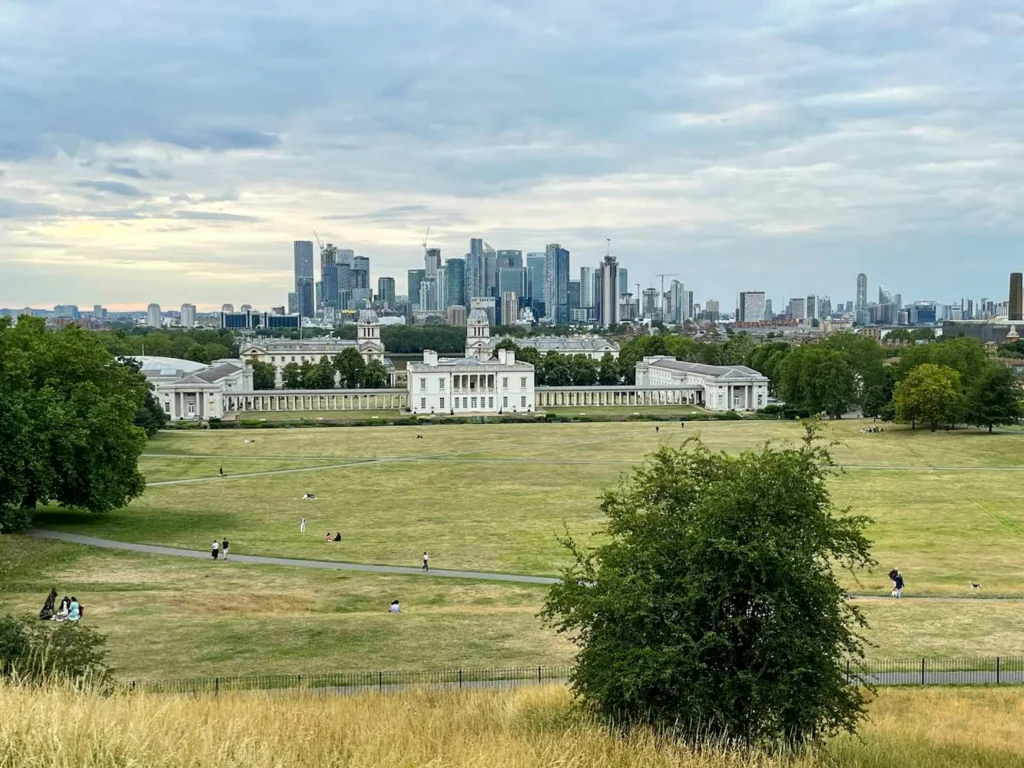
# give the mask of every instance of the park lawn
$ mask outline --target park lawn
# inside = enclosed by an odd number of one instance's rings
[[[0,610],[28,617],[36,615],[50,587],[79,598],[86,607],[86,622],[108,636],[109,660],[123,680],[259,674],[307,674],[325,672],[550,665],[570,662],[573,647],[537,619],[547,589],[543,586],[315,570],[206,561],[95,549],[54,541],[1,536]],[[859,601],[868,622],[869,659],[1024,655],[1024,614],[1019,603],[1000,601],[920,602],[904,601]],[[386,613],[388,603],[400,598],[404,612],[398,617]]]
[[[618,417],[636,415],[645,416],[652,415],[665,417],[674,415],[685,416],[710,413],[702,407],[682,404],[656,406],[649,405],[631,406],[547,406],[539,410],[544,413],[551,413],[559,415],[599,417],[604,416],[614,416]]]
[[[204,458],[168,455],[164,456],[143,455],[139,461],[139,468],[148,483],[204,478],[219,478],[219,473],[222,468],[225,475],[231,477],[253,473],[300,469],[306,467],[328,466],[348,463],[345,459],[323,460],[308,459],[300,457],[292,459],[282,458]]]
[[[409,414],[399,409],[358,409],[352,410],[280,411],[252,411],[227,415],[224,421],[267,422],[316,422],[325,420],[334,421],[357,421],[377,418],[383,420],[409,416]]]
[[[0,563],[7,562],[0,591],[0,610],[28,617],[36,615],[51,586],[79,598],[86,607],[86,623],[108,636],[109,661],[123,680],[247,674],[287,674],[389,669],[432,669],[565,663],[571,650],[566,640],[543,627],[537,615],[546,592],[544,586],[503,584],[413,576],[397,576],[217,562],[106,550],[16,536],[0,536]],[[403,613],[395,617],[386,612],[392,599],[401,600]]]

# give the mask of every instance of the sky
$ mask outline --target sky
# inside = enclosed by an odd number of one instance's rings
[[[660,273],[682,281],[700,304],[713,297],[730,307],[740,290],[765,290],[774,302],[811,293],[852,301],[858,271],[868,274],[870,296],[882,285],[905,299],[1006,298],[1009,271],[1024,269],[1024,15],[1018,0],[557,0],[419,0],[412,2],[281,0],[0,0],[0,307],[106,304],[110,308],[247,303],[260,307],[284,304],[292,283],[292,241],[320,239],[371,257],[371,277],[394,276],[402,293],[407,269],[421,267],[424,235],[447,258],[465,255],[470,237],[483,237],[494,247],[537,251],[554,241],[571,250],[572,268],[595,265],[610,246],[634,282],[660,286]]]

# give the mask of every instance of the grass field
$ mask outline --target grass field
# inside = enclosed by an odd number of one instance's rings
[[[598,496],[661,444],[677,445],[698,434],[712,448],[736,451],[799,438],[799,426],[788,422],[750,421],[661,426],[642,423],[525,424],[163,433],[150,442],[142,467],[155,485],[126,509],[102,518],[53,510],[39,515],[40,526],[126,541],[205,549],[213,538],[229,537],[233,552],[417,566],[425,548],[435,567],[554,575],[566,559],[556,539],[565,526],[586,542],[602,525]],[[204,562],[99,550],[19,537],[0,537],[0,608],[35,614],[51,584],[84,600],[90,621],[110,636],[111,659],[124,675],[147,678],[199,675],[562,663],[572,650],[536,619],[545,593],[541,587]],[[1017,501],[1017,484],[1024,479],[1024,434],[925,433],[893,428],[881,434],[862,434],[862,422],[828,424],[836,459],[849,468],[831,482],[837,502],[876,519],[869,531],[880,567],[846,583],[852,591],[886,595],[888,567],[898,565],[906,575],[908,596],[1024,596],[1024,513]],[[914,603],[864,602],[875,658],[1024,654],[1024,614],[1019,603],[994,601]],[[405,608],[397,622],[384,613],[388,602],[397,596]],[[344,532],[341,544],[324,544],[326,530]],[[301,501],[304,492],[316,493],[318,502]],[[309,523],[303,536],[297,526],[303,515]]]
[[[110,768],[117,766],[292,768],[325,768],[332,766],[433,766],[448,768],[571,766],[575,768],[911,768],[999,768],[1024,765],[1024,743],[1019,734],[1024,713],[1023,690],[886,690],[870,704],[870,718],[855,736],[840,736],[820,752],[801,755],[744,754],[706,747],[696,751],[639,729],[625,736],[608,731],[571,706],[567,689],[553,686],[504,692],[430,693],[354,697],[230,694],[217,697],[129,696],[105,697],[53,689],[40,690],[0,687],[0,768]]]

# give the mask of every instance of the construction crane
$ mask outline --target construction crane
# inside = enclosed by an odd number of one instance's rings
[[[661,293],[663,297],[665,292],[664,289],[664,279],[667,277],[673,277],[678,276],[679,273],[667,273],[663,274],[656,274],[655,276],[661,278]]]
[[[315,239],[316,239],[318,246],[322,253],[323,249],[323,245],[318,236],[315,230],[313,230]]]
[[[424,251],[426,253],[428,246],[429,235],[431,227],[428,226],[422,245],[423,245]]]

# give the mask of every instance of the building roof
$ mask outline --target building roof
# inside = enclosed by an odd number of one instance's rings
[[[716,378],[728,379],[743,378],[754,378],[761,380],[767,378],[755,370],[745,366],[717,366],[681,361],[668,357],[660,357],[652,360],[645,360],[650,366],[657,367]]]
[[[619,352],[619,345],[602,337],[593,335],[565,336],[555,336],[546,335],[540,336],[518,338],[512,337],[504,337],[493,340],[494,347],[505,338],[509,338],[521,348],[532,348],[543,353],[554,351],[572,354],[577,353],[610,352]]]
[[[497,368],[504,370],[513,370],[530,371],[534,370],[534,366],[529,363],[518,361],[511,365],[501,363],[496,359],[481,361],[475,358],[458,357],[460,358],[440,358],[435,366],[421,361],[407,363],[407,370],[411,371],[424,372],[440,369],[463,368],[476,368],[480,367]]]
[[[371,309],[364,309],[359,312],[358,320],[360,324],[367,324],[380,323],[376,312]]]
[[[293,351],[297,353],[306,353],[323,350],[341,350],[348,347],[358,346],[358,341],[349,339],[327,338],[297,340],[291,339],[271,339],[247,342],[241,346],[240,351],[243,355],[250,350],[278,353],[285,353]]]
[[[480,324],[489,325],[489,318],[486,311],[483,309],[478,307],[471,310],[467,318],[467,324]]]
[[[141,364],[141,372],[149,378],[179,376],[204,369],[208,366],[203,363],[182,359],[157,356],[133,356],[129,358]]]

